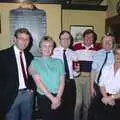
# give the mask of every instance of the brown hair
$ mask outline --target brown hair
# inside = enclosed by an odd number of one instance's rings
[[[59,38],[61,41],[61,36],[65,33],[69,34],[70,40],[70,44],[69,48],[72,48],[73,41],[73,37],[71,33],[69,31],[65,30],[61,31],[61,33],[59,34]]]
[[[90,29],[86,29],[88,30],[85,30],[83,34],[83,39],[87,34],[91,34],[92,32],[93,36],[93,44],[95,44],[97,39],[97,34],[93,31],[95,30]]]

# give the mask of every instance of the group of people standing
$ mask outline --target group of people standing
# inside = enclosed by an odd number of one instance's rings
[[[61,32],[59,36],[59,40],[60,46],[54,48],[55,43],[51,36],[43,36],[39,43],[40,57],[35,57],[30,53],[28,49],[32,39],[31,33],[25,28],[20,28],[15,31],[14,38],[14,45],[7,49],[0,51],[0,67],[1,65],[0,74],[0,120],[32,120],[33,98],[34,91],[38,92],[37,93],[37,102],[40,113],[43,120],[98,120],[101,118],[106,120],[109,118],[119,117],[119,108],[120,86],[118,83],[120,72],[119,74],[120,60],[120,47],[117,47],[113,54],[114,37],[110,34],[105,35],[102,39],[102,47],[101,49],[96,45],[97,35],[93,30],[87,29],[83,34],[83,43],[78,43],[72,46],[73,38],[70,32],[65,30]],[[111,117],[108,117],[110,113]]]

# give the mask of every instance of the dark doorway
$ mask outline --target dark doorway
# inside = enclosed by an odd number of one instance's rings
[[[106,19],[106,34],[108,32],[113,33],[114,37],[115,35],[116,42],[120,44],[120,16],[118,15],[116,16],[114,16],[110,18]]]

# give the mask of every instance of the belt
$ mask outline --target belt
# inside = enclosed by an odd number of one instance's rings
[[[80,72],[80,76],[85,77],[89,77],[91,72]]]
[[[25,91],[29,89],[26,88],[22,88],[24,89],[19,89],[19,91]]]
[[[69,82],[74,81],[74,79],[65,79],[65,82]]]

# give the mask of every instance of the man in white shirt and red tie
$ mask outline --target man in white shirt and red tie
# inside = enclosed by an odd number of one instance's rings
[[[97,39],[97,37],[96,33],[92,30],[90,29],[86,29],[88,30],[84,31],[83,36],[83,42],[81,43],[76,43],[73,47],[73,49],[76,53],[78,57],[78,60],[80,64],[80,76],[75,79],[77,92],[76,103],[74,115],[74,119],[77,120],[87,120],[88,110],[90,102],[90,98],[89,83],[90,74],[91,70],[92,60],[93,55],[97,52],[95,51],[99,49],[98,48],[95,43]]]
[[[31,76],[28,75],[27,69],[31,62],[31,61],[33,58],[32,54],[27,50],[27,48],[31,42],[32,38],[31,33],[25,28],[20,28],[16,30],[14,36],[14,45],[11,47],[0,51],[0,67],[1,65],[0,74],[0,101],[1,99],[0,106],[0,119],[3,120],[32,120],[32,116],[33,94],[34,87],[35,89],[34,83]],[[24,74],[23,72],[24,70]]]

